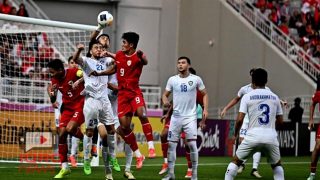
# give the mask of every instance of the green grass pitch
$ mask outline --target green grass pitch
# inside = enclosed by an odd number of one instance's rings
[[[51,179],[60,170],[57,166],[51,169],[53,172],[43,172],[41,171],[27,172],[20,167],[23,167],[29,166],[26,164],[0,163],[0,168],[1,180],[22,180],[37,179],[35,180]],[[223,180],[226,168],[231,159],[230,157],[200,157],[198,171],[198,180]],[[306,180],[309,174],[309,166],[310,157],[283,157],[282,160],[285,173],[285,179],[292,180]],[[137,171],[134,166],[132,169],[133,173],[138,180],[158,180],[162,178],[158,173],[161,167],[162,162],[162,158],[157,158],[155,159],[146,159],[144,166],[141,170]],[[72,168],[72,174],[63,179],[72,180],[104,180],[104,169],[101,165],[100,167],[93,167],[91,176],[86,176],[83,172],[82,167]],[[185,158],[179,157],[177,160],[175,168],[176,180],[183,180],[187,169]],[[259,171],[264,180],[270,180],[274,178],[270,166],[266,163],[266,159],[262,157],[262,162],[259,167]],[[250,175],[253,160],[249,159],[245,171],[241,174],[237,176],[236,180],[241,180],[256,179]],[[123,176],[123,171],[119,172],[113,172],[113,176],[115,180],[125,179]],[[124,164],[124,158],[118,158],[120,165]],[[136,163],[134,159],[132,163]],[[125,168],[122,165],[122,170]]]

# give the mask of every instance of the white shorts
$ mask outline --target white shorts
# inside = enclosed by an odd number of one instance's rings
[[[249,123],[247,122],[243,122],[239,133],[239,137],[244,138],[246,135],[249,125]]]
[[[251,141],[245,138],[244,139],[240,145],[239,146],[236,152],[236,156],[241,160],[244,161],[254,153],[257,152],[264,152],[265,156],[266,154],[267,159],[270,164],[276,164],[280,159],[280,153],[279,144],[277,139],[274,140],[274,143],[263,143],[256,141]]]
[[[59,127],[60,117],[60,109],[56,108],[54,108],[55,119],[55,123],[56,127]]]
[[[168,134],[168,141],[173,141],[177,142],[179,141],[181,132],[185,132],[187,141],[188,140],[191,139],[197,139],[197,118],[196,116],[192,117],[177,117],[171,116],[171,117]]]
[[[85,122],[86,128],[90,128],[91,129],[95,127],[91,120],[98,119],[98,126],[103,125],[110,125],[114,124],[114,118],[112,110],[110,101],[109,101],[108,97],[101,97],[97,99],[90,97],[92,96],[87,96],[85,100],[83,112],[85,117]]]

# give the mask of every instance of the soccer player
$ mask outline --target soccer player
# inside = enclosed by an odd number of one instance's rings
[[[319,126],[317,131],[316,140],[316,144],[312,153],[311,157],[310,174],[308,178],[308,180],[315,180],[316,178],[316,173],[317,165],[320,149],[320,126]],[[318,76],[317,79],[317,88],[312,98],[312,103],[310,106],[310,114],[309,123],[308,127],[310,131],[311,131],[314,126],[314,118],[313,120],[314,112],[315,108],[318,103],[320,103],[320,76]]]
[[[86,127],[86,134],[88,137],[92,137],[94,128],[90,120],[94,119],[98,119],[98,126],[97,124],[98,131],[102,140],[103,150],[102,148],[103,153],[102,153],[105,166],[106,179],[111,180],[113,179],[111,170],[108,159],[107,154],[108,149],[114,148],[115,145],[113,141],[115,132],[114,125],[114,117],[110,101],[108,97],[108,90],[107,86],[108,80],[108,76],[89,76],[92,71],[103,71],[106,69],[106,65],[111,62],[109,58],[100,58],[103,47],[97,40],[92,40],[89,45],[91,57],[80,56],[81,51],[84,50],[84,44],[78,44],[78,49],[74,56],[75,61],[80,65],[83,70],[85,85],[84,93],[86,97],[84,105],[84,112]],[[85,152],[84,157],[85,163],[89,162],[88,159],[89,159]],[[91,172],[86,173],[86,169],[84,169],[86,174],[91,174]],[[111,138],[112,140],[108,139]]]
[[[196,141],[197,139],[197,111],[196,113],[197,105],[196,100],[197,94],[197,90],[199,90],[203,96],[203,103],[204,107],[203,112],[203,117],[200,123],[200,127],[203,128],[205,127],[205,122],[208,115],[208,96],[204,85],[202,79],[198,76],[191,74],[189,70],[191,63],[189,57],[180,57],[177,61],[177,68],[180,74],[170,77],[167,83],[166,88],[162,96],[162,100],[165,108],[171,105],[170,104],[168,98],[171,93],[173,94],[173,114],[172,114],[169,128],[168,137],[169,144],[168,151],[168,174],[162,179],[165,180],[175,179],[174,171],[174,167],[176,158],[176,149],[179,138],[182,131],[184,131],[186,135],[187,143],[190,149],[190,156],[192,164],[192,178],[190,179],[197,180],[198,152]]]
[[[109,75],[108,82],[108,89],[109,91],[108,95],[115,118],[115,129],[119,129],[117,128],[120,127],[120,124],[118,116],[118,82],[116,76],[116,74],[111,74],[113,75]],[[134,180],[135,178],[132,173],[131,170],[131,165],[132,161],[133,153],[129,145],[125,143],[124,148],[126,160],[125,170],[124,173],[124,177],[125,177],[130,180]],[[108,34],[100,34],[97,38],[97,39],[103,46],[105,51],[109,50],[110,44],[110,39]],[[109,158],[113,167],[116,171],[120,171],[120,167],[117,161],[114,149],[109,149],[108,153],[109,153],[111,158]],[[112,65],[111,63],[106,65],[108,66],[108,67]],[[114,138],[114,141],[116,145],[116,138]],[[92,38],[96,38],[94,35]]]
[[[231,100],[223,109],[220,115],[223,118],[228,110],[240,101],[243,96],[249,92],[253,90],[253,86],[251,83],[247,85],[240,88],[236,97]],[[261,152],[255,152],[253,155],[253,167],[251,173],[251,175],[256,177],[257,178],[262,178],[258,171],[258,167],[261,157]],[[245,136],[249,125],[249,121],[248,116],[245,116],[244,120],[241,127],[240,132],[239,138],[241,143]],[[239,174],[242,173],[245,167],[245,160],[244,163],[239,167],[238,172]],[[250,77],[255,69],[254,68],[250,70]]]
[[[233,161],[229,163],[225,176],[225,180],[233,180],[237,174],[237,170],[244,160],[248,158],[253,153],[257,151],[258,149],[264,152],[273,170],[275,180],[284,180],[284,171],[281,165],[279,144],[275,127],[283,122],[283,114],[281,104],[278,96],[265,87],[266,86],[268,75],[265,69],[259,68],[252,72],[252,82],[254,89],[242,97],[239,112],[236,123],[234,136],[236,139],[239,135],[240,128],[247,114],[249,118],[249,125],[247,133],[243,141],[239,146],[234,157]]]
[[[168,153],[168,138],[167,140],[168,131],[170,123],[170,118],[172,114],[173,110],[173,106],[171,104],[170,107],[164,109],[164,115],[161,119],[161,122],[162,124],[164,119],[165,123],[165,124],[163,129],[161,133],[161,144],[164,160],[164,162],[161,169],[159,173],[159,175],[161,175],[167,172],[168,168],[167,151]],[[187,163],[188,167],[187,172],[185,176],[185,178],[191,178],[192,176],[192,163],[190,157],[190,150],[187,144],[187,142],[185,138],[185,134],[183,131],[181,134],[181,137],[184,141],[185,149],[186,153],[185,156],[187,160]],[[197,106],[200,106],[202,111],[203,108],[203,100],[202,102],[203,97],[200,91],[197,91]],[[196,71],[192,67],[188,69],[190,73],[196,75]],[[196,117],[199,119],[203,118],[202,117],[202,112],[199,113],[201,113],[201,117]]]
[[[118,82],[118,114],[120,122],[120,126],[117,130],[126,143],[129,144],[132,150],[136,156],[136,168],[138,169],[142,168],[145,157],[140,153],[135,136],[130,126],[131,124],[132,116],[136,113],[141,121],[144,133],[148,142],[149,148],[149,158],[155,157],[155,153],[153,144],[153,140],[152,129],[147,117],[146,116],[145,102],[144,101],[143,95],[139,86],[139,81],[143,66],[147,65],[148,61],[144,53],[140,50],[136,50],[138,43],[139,39],[139,35],[134,32],[127,32],[122,35],[122,50],[114,54],[106,52],[107,56],[109,56],[115,59],[115,63],[112,67],[105,71],[100,73],[94,72],[91,74],[99,76],[102,75],[111,75],[116,69],[116,75]]]
[[[84,121],[83,109],[84,101],[84,97],[80,95],[80,93],[84,87],[82,83],[78,88],[75,89],[72,87],[73,83],[79,79],[77,75],[78,69],[76,68],[68,69],[64,69],[63,62],[59,59],[55,59],[50,61],[47,66],[51,75],[51,80],[50,99],[52,103],[56,102],[56,97],[58,89],[62,95],[62,99],[61,116],[59,124],[59,155],[62,168],[58,174],[53,178],[62,178],[67,175],[71,173],[71,171],[68,165],[67,153],[68,149],[67,144],[67,135],[70,134],[78,138],[82,139],[83,135],[79,127]]]

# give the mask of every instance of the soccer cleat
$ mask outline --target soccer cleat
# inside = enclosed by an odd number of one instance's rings
[[[120,165],[119,166],[118,162],[116,158],[110,158],[109,161],[111,165],[112,165],[114,170],[118,172],[122,171],[121,170]]]
[[[192,170],[187,170],[187,172],[185,176],[185,178],[190,179],[192,178]]]
[[[244,171],[245,167],[245,165],[243,164],[241,164],[238,169],[237,172],[239,174],[240,174]]]
[[[316,180],[316,179],[315,175],[311,175],[310,173],[310,176],[306,179],[309,180]]]
[[[91,173],[91,171],[90,160],[84,160],[84,164],[83,169],[84,167],[84,172],[86,175],[90,175]]]
[[[156,156],[155,149],[151,148],[150,150],[149,148],[149,152],[148,157],[151,158],[155,158]]]
[[[164,178],[161,179],[164,180],[175,180],[175,175],[173,174],[169,174],[171,173],[167,174]]]
[[[251,175],[259,179],[262,178],[262,177],[257,170],[253,169],[251,173]]]
[[[62,168],[59,172],[54,178],[56,179],[57,178],[63,178],[71,173],[71,170],[68,168]]]
[[[132,172],[129,171],[125,171],[124,173],[124,177],[128,179],[129,180],[135,180],[135,178],[132,173]]]
[[[113,177],[111,173],[109,174],[108,174],[104,177],[106,177],[106,180],[113,180]]]
[[[77,167],[77,163],[76,159],[74,155],[72,155],[69,157],[72,167]]]
[[[159,175],[161,175],[167,172],[168,170],[168,163],[163,163],[161,170],[159,173]]]
[[[97,145],[92,145],[91,154],[91,156],[97,157],[98,156],[97,151]]]
[[[145,156],[143,155],[140,156],[142,157],[136,157],[136,167],[137,169],[141,169],[143,165],[144,159],[145,161]]]

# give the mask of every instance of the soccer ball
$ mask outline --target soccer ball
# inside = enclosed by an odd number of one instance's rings
[[[112,22],[113,22],[113,18],[112,14],[111,14],[107,11],[104,11],[100,12],[97,18],[97,20],[98,24],[104,27],[107,26],[111,26]]]

